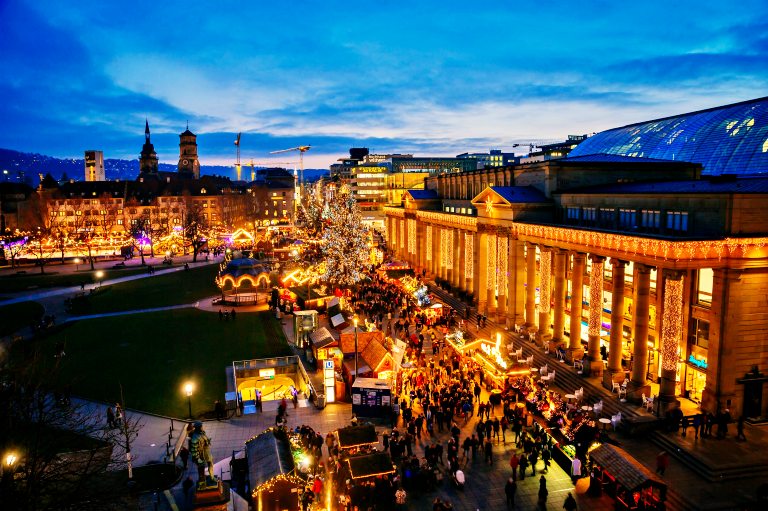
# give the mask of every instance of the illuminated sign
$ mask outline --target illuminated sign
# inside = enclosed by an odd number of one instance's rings
[[[274,378],[275,376],[275,369],[273,368],[268,368],[266,369],[260,369],[259,372],[259,377],[266,378]]]
[[[689,363],[699,368],[703,369],[707,369],[708,365],[706,359],[702,359],[696,358],[694,354],[690,354],[688,360]]]

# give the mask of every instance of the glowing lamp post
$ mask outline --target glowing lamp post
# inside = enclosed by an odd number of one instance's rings
[[[104,272],[100,270],[98,271],[97,271],[95,275],[97,279],[99,282],[99,287],[101,287],[103,282]]]
[[[79,265],[81,262],[80,258],[75,258],[74,261],[76,265],[76,271],[79,271]]]
[[[193,418],[192,413],[191,403],[191,399],[194,389],[194,384],[191,382],[186,382],[184,385],[184,391],[188,399],[188,410],[189,418],[191,419]]]
[[[11,451],[7,453],[3,459],[2,467],[0,467],[0,472],[3,476],[3,480],[5,483],[9,483],[12,481],[16,463],[18,461],[18,457],[16,453]]]
[[[355,332],[354,340],[355,358],[355,375],[353,381],[354,382],[358,375],[358,323],[359,319],[355,316],[353,320]]]

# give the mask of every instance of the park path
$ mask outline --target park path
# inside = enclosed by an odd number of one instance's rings
[[[194,302],[196,303],[183,304],[151,308],[129,310],[87,315],[72,316],[66,317],[63,321],[63,323],[84,320],[110,317],[127,315],[145,313],[149,313],[188,308],[198,308],[200,302]]]
[[[25,291],[20,293],[14,297],[0,301],[0,306],[8,305],[26,301],[38,301],[50,298],[80,292],[83,290],[80,286],[70,286],[44,291]],[[95,289],[103,284],[112,285],[147,278],[157,277],[167,274],[185,270],[184,265],[166,269],[158,269],[153,274],[145,273],[116,278],[104,281],[101,284],[95,283],[89,286],[85,286],[85,289]],[[215,264],[219,264],[219,260],[215,259],[210,261],[204,262],[190,263],[190,268],[195,268]]]

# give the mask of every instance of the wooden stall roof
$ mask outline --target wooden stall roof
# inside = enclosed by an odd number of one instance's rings
[[[382,343],[375,339],[373,339],[368,344],[361,352],[361,357],[365,362],[374,372],[378,372],[381,368],[388,357],[390,362],[389,366],[390,370],[393,367],[392,356]]]
[[[608,444],[603,444],[593,450],[589,453],[590,458],[596,463],[601,466],[614,476],[618,482],[628,490],[633,491],[645,486],[650,482],[654,486],[666,488],[666,483],[656,475],[635,459],[628,453],[622,449],[616,446]]]
[[[274,433],[269,430],[246,442],[246,454],[248,462],[249,476],[251,487],[255,488],[279,475],[290,473],[294,467],[293,460],[287,440],[276,437]]]
[[[332,335],[326,327],[320,327],[309,335],[310,339],[314,348],[322,348],[333,345],[335,346],[339,345],[337,341]]]
[[[378,438],[374,425],[360,425],[356,426],[350,426],[338,429],[336,432],[339,443],[339,448],[344,449],[363,445],[378,444]]]
[[[358,331],[358,349],[361,354],[371,340],[376,340],[383,344],[384,339],[384,335],[382,331],[366,332],[362,332]],[[355,354],[355,335],[353,331],[352,333],[341,333],[340,340],[341,349],[344,354]]]
[[[356,479],[379,476],[394,473],[395,471],[390,455],[386,452],[377,452],[373,453],[349,457],[347,461],[349,465],[352,479]]]

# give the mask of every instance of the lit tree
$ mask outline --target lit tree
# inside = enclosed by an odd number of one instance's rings
[[[15,260],[20,254],[24,252],[28,237],[17,235],[15,236],[10,236],[0,241],[0,247],[10,261],[11,263],[11,268],[15,268]]]
[[[365,276],[365,270],[370,263],[369,259],[370,249],[368,245],[369,232],[367,227],[362,223],[361,215],[357,203],[346,187],[342,187],[337,193],[326,202],[323,212],[325,226],[323,231],[321,248],[322,262],[320,266],[322,274],[321,279],[333,285],[340,286],[350,286],[360,281]]]

